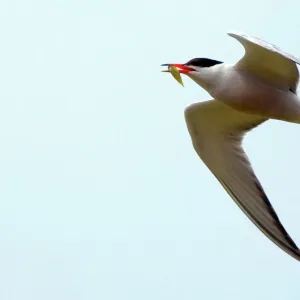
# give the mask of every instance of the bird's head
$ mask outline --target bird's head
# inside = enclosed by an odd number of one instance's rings
[[[180,74],[184,74],[188,76],[199,84],[201,84],[207,75],[211,73],[210,71],[212,70],[214,66],[222,64],[223,62],[211,59],[205,58],[194,58],[183,64],[164,64],[161,66],[169,66],[168,70],[164,70],[163,72],[170,72],[170,67],[175,67],[178,71]]]

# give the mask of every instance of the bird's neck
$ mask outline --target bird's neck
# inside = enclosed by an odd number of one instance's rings
[[[225,69],[226,68],[225,64],[221,64],[206,68],[201,68],[200,71],[195,72],[191,72],[187,75],[204,89],[211,94],[213,93],[213,92],[220,82],[220,81],[224,75]]]

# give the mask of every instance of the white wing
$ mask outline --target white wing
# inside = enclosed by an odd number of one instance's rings
[[[267,197],[253,170],[249,161],[241,146],[243,135],[248,131],[267,120],[260,117],[239,112],[216,100],[212,100],[191,105],[185,111],[185,116],[189,132],[191,136],[194,147],[199,156],[219,181],[227,192],[250,219],[264,234],[285,251],[298,260],[300,260],[300,251],[294,242],[283,227],[277,215]]]
[[[241,68],[247,69],[249,71],[284,88],[289,89],[293,92],[296,93],[299,77],[299,73],[296,64],[300,64],[299,59],[283,51],[277,47],[262,40],[254,37],[251,37],[241,33],[228,33],[228,35],[238,40],[245,48],[245,56],[236,64]]]

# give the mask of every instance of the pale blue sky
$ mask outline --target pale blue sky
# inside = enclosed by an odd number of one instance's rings
[[[195,57],[208,57],[233,63],[243,55],[243,48],[225,33],[230,30],[239,30],[273,43],[296,56],[300,56],[300,34],[299,1],[198,1],[102,1],[52,1],[2,0],[0,4],[0,100],[0,178],[1,182],[0,237],[0,300],[77,300],[96,299],[107,300],[256,299],[300,299],[300,264],[275,246],[242,213],[199,159],[192,147],[183,116],[184,107],[192,102],[207,100],[209,96],[190,80],[184,77],[184,89],[168,74],[160,73],[160,63],[183,62]],[[299,176],[300,126],[272,121],[253,132],[246,140],[245,147],[268,195],[286,228],[296,242],[300,244],[300,211]]]

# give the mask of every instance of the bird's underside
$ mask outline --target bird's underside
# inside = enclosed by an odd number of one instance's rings
[[[240,112],[216,100],[211,100],[190,105],[185,111],[185,116],[187,125],[192,141],[194,148],[199,156],[215,176],[234,201],[257,227],[270,239],[281,248],[296,259],[300,261],[300,251],[281,223],[253,170],[247,156],[244,152],[241,145],[244,134],[267,120],[268,119]]]

